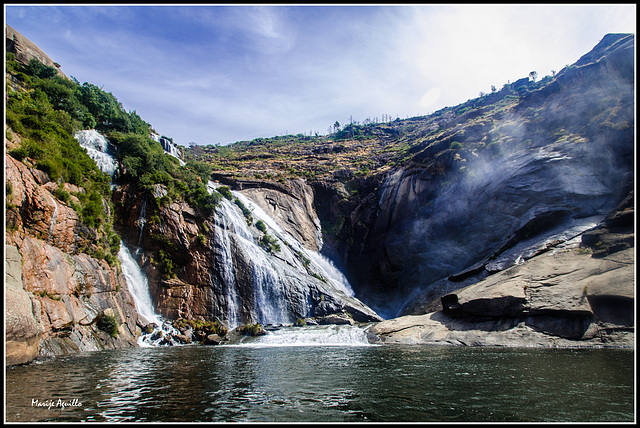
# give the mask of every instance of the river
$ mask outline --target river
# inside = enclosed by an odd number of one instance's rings
[[[87,421],[332,422],[505,422],[543,421],[564,422],[633,422],[635,417],[634,394],[634,351],[627,349],[580,349],[370,345],[355,342],[352,346],[326,343],[302,345],[291,342],[278,344],[259,341],[232,346],[213,346],[147,347],[91,352],[6,368],[6,421]]]

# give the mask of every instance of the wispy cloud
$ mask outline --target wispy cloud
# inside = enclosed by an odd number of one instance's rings
[[[535,70],[542,76],[573,62],[593,47],[607,32],[635,32],[635,5],[464,5],[340,6],[122,6],[5,6],[7,23],[33,41],[62,66],[64,73],[101,86],[115,95],[127,109],[135,110],[161,133],[184,145],[193,141],[201,144],[224,143],[289,133],[325,132],[336,120],[345,123],[350,116],[359,121],[386,114],[403,118],[430,113],[444,106],[456,104],[522,77]]]

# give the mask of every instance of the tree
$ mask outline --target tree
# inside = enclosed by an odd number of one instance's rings
[[[536,71],[532,71],[529,74],[529,78],[530,76],[531,80],[535,82],[535,81],[537,78],[538,73]]]
[[[337,121],[336,121],[333,126],[334,130],[334,132],[336,132],[340,130],[340,126],[341,126],[339,122]]]

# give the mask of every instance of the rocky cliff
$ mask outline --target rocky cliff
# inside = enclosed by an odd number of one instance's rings
[[[633,185],[634,126],[633,53],[633,35],[610,35],[573,66],[561,72],[546,86],[521,96],[496,94],[490,96],[503,97],[501,101],[482,106],[487,100],[476,99],[475,118],[468,113],[441,118],[445,129],[409,147],[413,154],[406,166],[374,178],[377,184],[371,191],[362,186],[358,204],[345,220],[340,237],[340,250],[349,276],[358,297],[386,318],[405,313],[403,309],[418,289],[436,299],[438,295],[430,291],[431,285],[444,278],[459,282],[470,277],[478,279],[509,266],[519,257],[527,259],[541,249],[553,245],[593,226],[628,194]]]
[[[118,269],[97,258],[88,255],[86,251],[95,245],[93,232],[79,221],[77,212],[56,196],[57,183],[51,181],[46,173],[30,167],[7,156],[5,162],[7,197],[5,248],[6,296],[5,316],[7,364],[18,364],[28,362],[37,357],[53,356],[84,351],[137,346],[136,339],[140,334],[134,302]]]
[[[634,216],[633,196],[629,196],[599,225],[561,247],[535,256],[476,283],[446,295],[416,313],[428,312],[423,315],[407,315],[377,324],[368,330],[371,341],[381,343],[442,344],[518,346],[553,346],[574,347],[595,346],[634,347],[634,324],[635,291]]]
[[[523,79],[499,91],[425,117],[348,127],[328,138],[302,138],[289,145],[282,140],[242,143],[210,162],[214,168],[207,195],[218,202],[211,212],[178,193],[192,188],[163,174],[145,174],[145,180],[124,180],[112,191],[112,200],[97,204],[146,272],[156,311],[168,319],[221,321],[231,327],[246,323],[290,323],[299,318],[314,318],[330,322],[380,322],[368,330],[372,340],[382,343],[435,343],[564,346],[628,345],[633,342],[634,260],[634,35],[607,35],[595,48],[570,67],[537,83]],[[81,222],[75,199],[85,189],[69,183],[58,184],[28,156],[21,162],[8,156],[5,164],[7,193],[6,272],[7,364],[21,363],[43,356],[88,350],[133,346],[147,320],[140,319],[118,265],[101,253],[104,233]],[[7,46],[25,61],[41,58],[41,50],[7,27]],[[6,150],[20,147],[20,136],[7,129]],[[186,160],[194,159],[196,148],[182,150]],[[330,256],[342,273],[324,256]]]
[[[60,65],[56,63],[37,46],[10,26],[6,25],[5,29],[6,51],[14,53],[18,61],[23,64],[28,64],[31,59],[35,59],[45,65],[56,68],[58,75],[66,78],[67,76],[59,69]]]
[[[161,185],[157,185],[154,191],[142,198],[135,186],[123,186],[114,192],[116,210],[117,226],[126,242],[142,251],[140,261],[148,275],[151,291],[159,313],[169,319],[185,318],[190,319],[220,320],[232,327],[247,323],[293,323],[297,318],[320,317],[337,313],[348,313],[354,320],[363,322],[381,320],[374,312],[344,290],[337,288],[321,265],[314,258],[318,228],[308,196],[301,182],[293,182],[281,186],[289,190],[285,193],[269,188],[257,193],[246,182],[244,191],[250,199],[245,200],[243,206],[255,201],[256,207],[245,209],[253,211],[250,221],[238,205],[224,198],[213,216],[207,217],[184,202],[174,202],[164,205],[162,199],[166,194]],[[269,219],[260,217],[255,211],[262,204],[271,213],[282,228],[269,224]],[[171,274],[158,269],[158,259],[168,256],[173,267]],[[271,236],[278,249],[263,244],[265,236]],[[263,231],[256,225],[262,220]],[[299,242],[308,243],[306,249]]]

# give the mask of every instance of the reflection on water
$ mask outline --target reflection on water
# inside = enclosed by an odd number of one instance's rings
[[[473,348],[441,346],[285,347],[223,347],[187,346],[183,347],[147,348],[95,352],[7,369],[6,391],[7,421],[261,421],[266,422],[327,421],[634,421],[634,364],[633,350]],[[69,402],[75,398],[81,405],[62,409],[55,405],[58,399]],[[34,400],[54,403],[50,408],[34,405]]]

